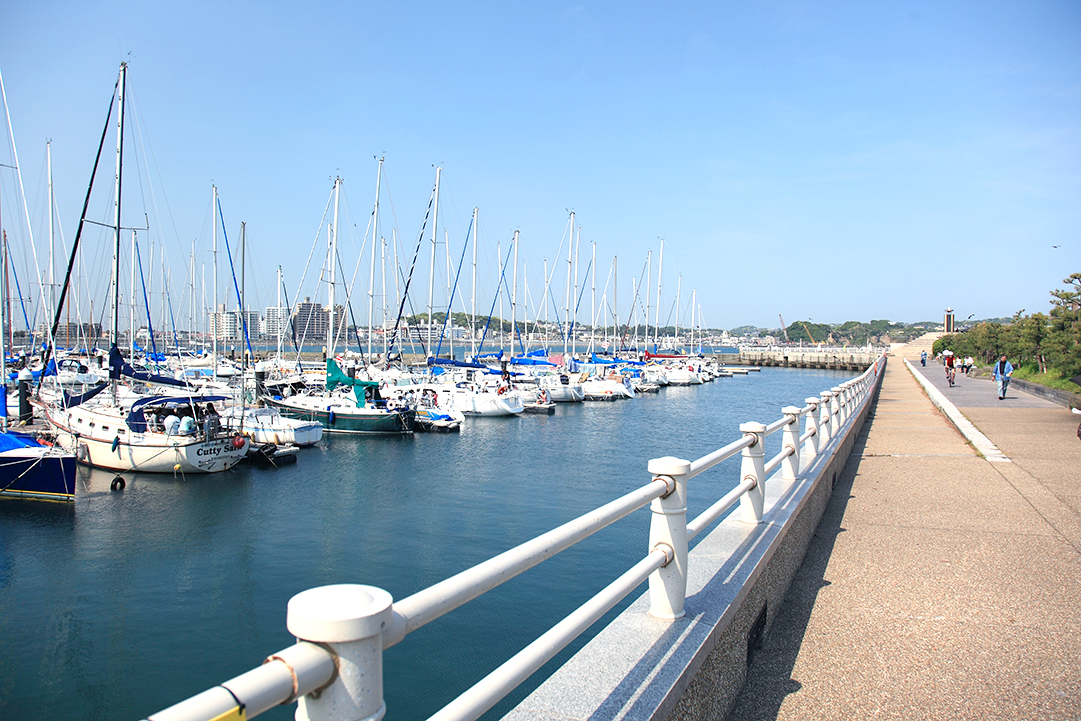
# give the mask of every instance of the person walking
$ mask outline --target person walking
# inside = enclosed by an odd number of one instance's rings
[[[927,358],[927,354],[926,350],[922,351],[921,352],[921,357],[920,355],[921,365],[925,367],[926,365]]]
[[[1006,355],[1002,355],[1000,361],[994,364],[993,377],[998,383],[999,387],[999,400],[1003,400],[1005,396],[1014,369],[1007,359]]]

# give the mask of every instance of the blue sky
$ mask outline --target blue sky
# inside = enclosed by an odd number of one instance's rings
[[[154,242],[165,247],[175,295],[181,293],[192,242],[208,264],[210,183],[218,186],[231,242],[245,220],[251,252],[248,287],[256,308],[274,303],[275,269],[281,264],[290,296],[295,295],[336,174],[344,178],[349,212],[342,259],[351,274],[374,198],[376,156],[386,156],[380,234],[401,234],[400,257],[410,259],[438,165],[442,166],[440,237],[446,228],[456,262],[474,206],[481,208],[477,311],[486,313],[493,299],[496,242],[506,251],[514,230],[521,230],[520,261],[537,304],[545,257],[551,270],[572,209],[582,230],[581,276],[597,243],[597,300],[618,255],[619,311],[625,321],[632,285],[653,249],[653,304],[660,238],[665,238],[661,321],[673,322],[678,281],[684,325],[693,288],[708,327],[777,326],[777,316],[822,322],[884,318],[910,322],[939,318],[946,305],[979,319],[1048,309],[1049,291],[1081,266],[1081,5],[1074,3],[637,3],[323,3],[301,9],[294,3],[6,3],[0,11],[0,59],[37,246],[45,244],[44,141],[51,137],[58,212],[70,246],[120,61],[126,59],[143,145],[150,173],[125,165],[125,225],[137,225],[147,204]],[[110,138],[90,216],[106,220],[114,156]],[[20,243],[10,170],[3,169],[3,224]],[[93,230],[94,254],[86,274],[108,275],[100,230]],[[416,310],[427,302],[428,245],[417,272]],[[367,297],[368,260],[364,260],[354,294]],[[299,294],[319,297],[311,270]],[[590,292],[585,279],[581,321],[588,323]],[[436,284],[447,283],[442,246]],[[564,269],[552,287],[562,306]],[[366,317],[366,301],[356,300],[354,313]]]

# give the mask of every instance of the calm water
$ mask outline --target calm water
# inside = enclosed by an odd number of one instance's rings
[[[110,492],[111,474],[81,468],[75,503],[65,506],[8,499],[0,501],[0,719],[139,719],[258,665],[267,655],[294,642],[285,627],[286,602],[293,595],[312,586],[349,582],[382,586],[398,600],[649,482],[646,461],[666,454],[695,459],[737,438],[739,422],[777,420],[782,406],[796,404],[854,374],[766,368],[762,372],[614,403],[560,404],[555,415],[467,420],[460,435],[418,435],[400,438],[332,438],[301,453],[297,465],[275,470],[240,468],[220,475],[180,477],[128,474],[126,491]],[[644,508],[573,549],[412,634],[385,654],[385,692],[389,719],[424,719],[538,636],[640,558],[646,552],[649,512]],[[692,480],[689,504],[692,518],[736,483],[738,458]],[[492,713],[503,714],[584,641],[579,641]],[[290,719],[295,706],[276,708],[263,718]],[[780,449],[776,433],[768,455]]]

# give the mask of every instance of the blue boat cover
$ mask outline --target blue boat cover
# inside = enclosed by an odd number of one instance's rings
[[[113,344],[110,350],[109,362],[110,368],[110,378],[117,379],[124,376],[143,381],[178,387],[187,387],[186,383],[177,379],[135,370],[132,366],[125,361],[116,344]]]
[[[14,450],[31,447],[39,447],[39,445],[33,437],[27,434],[9,431],[9,432],[0,433],[0,452]]]

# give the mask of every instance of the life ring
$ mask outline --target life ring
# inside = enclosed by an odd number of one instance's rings
[[[126,487],[126,483],[125,479],[121,475],[117,475],[112,481],[110,485],[111,490],[114,491],[122,490]]]
[[[497,390],[497,395],[503,395],[507,393],[509,389],[505,386],[500,386]]]
[[[397,404],[394,399],[388,399],[386,402],[386,409],[388,412],[393,411],[397,409]]]

